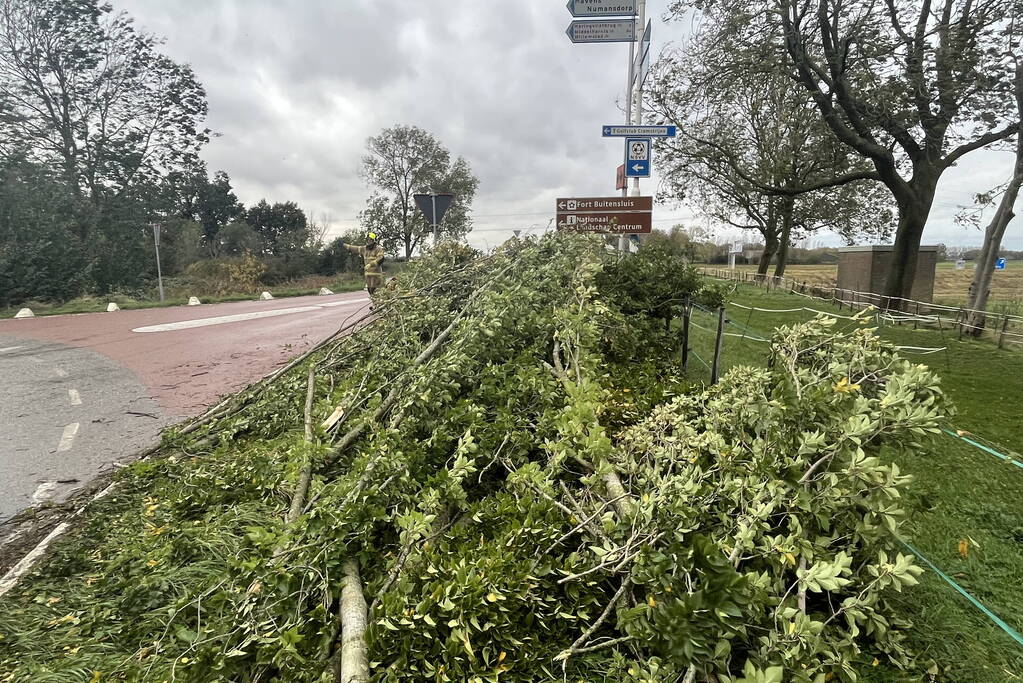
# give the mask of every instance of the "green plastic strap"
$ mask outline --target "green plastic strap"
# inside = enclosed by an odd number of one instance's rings
[[[1023,469],[1023,463],[969,438],[963,436],[954,431],[945,428],[941,429],[947,434],[964,441],[972,445],[981,450]]]
[[[701,357],[694,350],[690,349],[690,353],[700,361],[708,370],[712,369],[710,365]]]
[[[973,596],[947,575],[917,549],[909,543],[900,538],[895,537],[900,543],[925,563],[940,577],[982,612],[1020,645],[1023,646],[1023,637],[1015,630]]]

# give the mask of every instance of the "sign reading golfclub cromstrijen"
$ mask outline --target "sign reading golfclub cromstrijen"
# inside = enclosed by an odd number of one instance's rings
[[[614,16],[634,16],[637,11],[637,0],[569,0],[567,7],[573,17],[584,18],[592,18]]]
[[[673,125],[662,126],[620,125],[609,124],[602,127],[602,133],[603,137],[675,137],[677,133],[677,127]]]

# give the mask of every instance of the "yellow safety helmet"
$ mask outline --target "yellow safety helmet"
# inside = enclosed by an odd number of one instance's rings
[[[371,232],[369,233],[368,234],[368,239],[372,240],[376,240],[378,238],[377,237],[376,233]]]

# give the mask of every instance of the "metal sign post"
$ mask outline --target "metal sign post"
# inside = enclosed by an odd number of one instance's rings
[[[436,194],[433,193],[429,194],[415,194],[413,197],[415,203],[431,226],[434,234],[434,248],[439,242],[439,227],[444,217],[454,200],[455,195],[446,193]]]
[[[159,299],[162,303],[164,300],[164,290],[162,280],[162,274],[160,254],[159,250],[160,238],[160,224],[153,222],[152,226],[154,237],[154,241],[156,256],[156,260],[158,275],[158,281]]]

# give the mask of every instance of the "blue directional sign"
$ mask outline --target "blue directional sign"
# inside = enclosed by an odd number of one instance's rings
[[[663,126],[638,126],[628,125],[608,124],[602,127],[602,137],[675,137],[677,133],[677,127],[673,125]]]
[[[613,16],[634,16],[637,12],[637,0],[569,0],[567,6],[573,17],[586,18],[595,18]]]
[[[643,178],[650,177],[651,157],[651,138],[625,138],[625,172],[627,178]]]
[[[999,258],[996,260],[995,269],[998,270],[1005,270],[1007,265],[1006,258]]]

